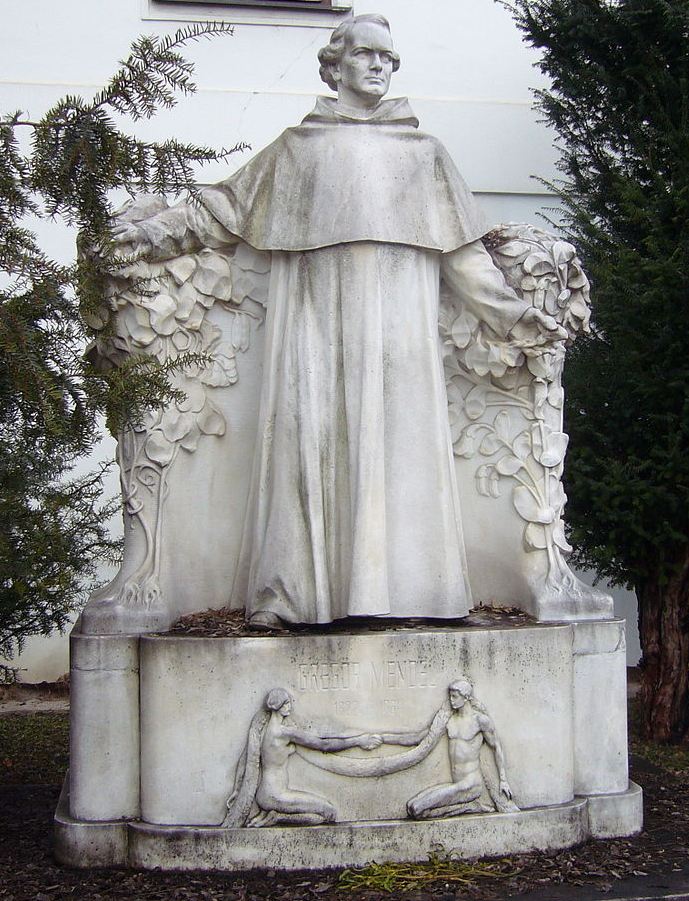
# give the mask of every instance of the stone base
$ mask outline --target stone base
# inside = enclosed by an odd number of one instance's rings
[[[642,829],[641,790],[628,782],[626,734],[626,669],[623,621],[602,620],[553,624],[511,624],[423,625],[379,631],[336,629],[324,634],[210,638],[169,635],[128,636],[72,634],[71,774],[56,817],[56,854],[62,862],[81,867],[123,864],[144,868],[191,869],[297,868],[361,865],[369,861],[424,860],[434,843],[467,858],[572,846],[588,838],[630,835]],[[234,785],[241,786],[250,733],[256,762],[269,717],[278,770],[263,784],[297,794],[305,810],[330,810],[334,825],[221,828]],[[417,821],[406,818],[409,799],[457,788],[452,754],[463,755],[477,734],[483,790],[476,803],[486,810],[502,805],[492,741],[497,736],[516,810]],[[472,680],[475,710],[485,715],[478,733],[458,717],[449,722],[448,689],[459,678]],[[267,697],[277,687],[292,698],[293,709],[285,723],[264,710]],[[233,822],[248,823],[258,811],[263,762],[242,818]],[[441,725],[421,757],[405,758],[437,720]],[[385,736],[380,748],[349,740],[373,735]],[[286,722],[296,735],[279,746]],[[331,740],[341,748],[318,746]]]
[[[54,819],[54,849],[57,860],[64,865],[83,868],[115,866],[128,865],[128,836],[130,824],[125,821],[96,821],[76,820],[70,815],[69,792],[69,771],[63,785]]]
[[[172,624],[174,617],[163,604],[145,606],[120,603],[114,598],[100,599],[92,597],[82,612],[79,623],[80,631],[85,634],[98,635],[133,635],[167,630]]]
[[[69,817],[67,787],[63,789],[55,819],[56,855],[60,862],[75,867],[126,865],[139,869],[188,870],[248,870],[269,867],[278,870],[362,866],[371,861],[426,861],[431,848],[439,845],[461,859],[570,847],[591,838],[636,834],[642,829],[642,790],[630,781],[628,791],[617,794],[575,799],[570,803],[512,813],[490,813],[427,821],[378,821],[300,828],[224,829],[211,827],[159,826],[138,822],[79,823]]]

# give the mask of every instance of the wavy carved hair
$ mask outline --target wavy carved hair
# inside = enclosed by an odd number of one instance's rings
[[[459,691],[465,698],[470,699],[473,697],[473,685],[470,680],[464,677],[459,677],[448,686],[448,691]]]
[[[364,14],[352,18],[343,23],[332,32],[329,43],[318,52],[318,59],[320,64],[319,73],[321,78],[333,91],[337,92],[337,85],[332,76],[331,68],[340,62],[344,53],[347,38],[354,25],[361,22],[365,22],[380,25],[390,32],[389,22],[384,16],[377,14]],[[393,73],[400,68],[400,55],[393,51],[392,55],[393,61]]]
[[[277,688],[270,689],[264,700],[264,708],[269,711],[279,711],[285,703],[292,700],[290,694],[283,688]]]
[[[472,681],[462,676],[453,681],[448,687],[448,691],[456,690],[464,697],[474,709],[487,715],[487,710],[483,704],[477,700],[474,694]]]

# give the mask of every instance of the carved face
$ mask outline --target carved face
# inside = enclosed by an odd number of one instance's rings
[[[332,67],[332,76],[337,85],[339,99],[354,106],[373,107],[387,93],[393,69],[393,47],[390,33],[382,26],[368,22],[360,22],[354,24],[348,33],[344,52],[340,61]]]
[[[291,714],[292,710],[292,699],[290,698],[280,707],[279,712],[282,717],[286,718]]]
[[[455,710],[459,710],[463,708],[468,699],[458,688],[451,688],[449,691],[449,698],[451,707]]]

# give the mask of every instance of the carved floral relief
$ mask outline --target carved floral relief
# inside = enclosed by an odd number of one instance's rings
[[[523,521],[523,545],[526,552],[544,551],[548,560],[547,587],[554,592],[573,587],[576,581],[561,556],[572,551],[565,536],[563,517],[566,498],[561,481],[568,437],[562,430],[563,389],[562,374],[566,346],[589,327],[589,285],[573,246],[533,226],[511,224],[495,230],[483,239],[486,247],[516,293],[538,309],[556,319],[567,331],[568,339],[545,346],[520,346],[518,342],[500,341],[465,308],[457,315],[446,295],[441,316],[441,332],[444,342],[449,411],[455,456],[476,460],[475,483],[478,494],[488,498],[497,498],[509,490],[513,507]]]
[[[225,435],[227,424],[223,412],[214,399],[215,391],[229,388],[239,380],[237,358],[248,350],[253,330],[262,323],[262,316],[241,306],[247,298],[265,305],[270,258],[241,245],[223,250],[206,249],[155,264],[141,260],[123,269],[120,275],[112,280],[101,318],[92,317],[89,324],[99,331],[114,313],[114,330],[97,339],[95,349],[100,365],[119,365],[126,359],[143,354],[165,364],[181,363],[172,373],[171,383],[185,394],[162,409],[149,410],[139,422],[125,429],[118,437],[117,453],[125,514],[139,525],[146,541],[141,563],[120,588],[116,602],[150,607],[161,603],[160,557],[165,501],[169,490],[168,477],[180,453],[194,453],[200,441]],[[119,219],[133,222],[168,206],[163,198],[143,198],[125,207]],[[223,330],[209,319],[207,314],[215,305],[226,312]]]

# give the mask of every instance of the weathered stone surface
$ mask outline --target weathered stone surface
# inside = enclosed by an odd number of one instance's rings
[[[591,837],[596,838],[608,838],[624,835],[633,835],[641,832],[643,823],[643,793],[641,788],[631,781],[626,792],[610,794],[592,795],[588,797],[588,817],[589,823],[588,830]]]
[[[408,628],[381,632],[212,638],[166,635],[135,638],[75,636],[76,660],[90,665],[116,662],[124,672],[135,674],[132,646],[139,645],[141,705],[141,824],[130,780],[139,765],[138,733],[120,729],[127,710],[112,692],[110,676],[81,683],[78,743],[89,752],[74,758],[71,782],[75,796],[92,804],[79,814],[73,799],[71,821],[59,812],[63,859],[77,863],[82,844],[85,867],[101,854],[109,862],[123,833],[87,830],[88,820],[134,820],[128,833],[132,866],[297,866],[355,863],[390,852],[395,860],[425,856],[430,841],[443,841],[472,853],[500,853],[532,847],[565,847],[587,836],[632,834],[641,828],[640,793],[627,791],[624,720],[608,711],[624,704],[626,688],[619,675],[621,621],[586,623],[578,636],[579,624]],[[485,736],[498,736],[515,813],[481,813],[415,822],[405,818],[407,801],[427,788],[457,782],[444,725],[428,755],[398,773],[357,777],[324,770],[321,764],[345,759],[356,766],[411,752],[447,701],[448,686],[460,677],[472,680],[474,710],[484,711],[481,768],[487,784],[497,785],[495,758]],[[285,725],[301,731],[286,742],[286,789],[324,800],[335,809],[336,823],[321,826],[221,829],[251,726],[273,688],[282,688],[294,701]],[[375,735],[383,737],[379,748],[292,753],[317,738]],[[110,771],[127,790],[113,794],[106,777]],[[389,734],[420,734],[401,748]],[[134,722],[138,711],[135,692],[127,701]],[[490,806],[490,791],[485,791],[480,802]]]
[[[340,866],[359,866],[372,861],[427,860],[429,850],[435,843],[468,857],[571,846],[586,839],[586,801],[576,801],[539,811],[523,811],[519,813],[468,815],[460,818],[420,822],[394,821],[311,827],[307,829],[214,830],[136,825],[131,827],[130,844],[130,864],[144,868],[157,867],[175,869],[250,869],[263,866],[269,861],[271,868],[288,870],[315,867]]]
[[[113,582],[93,596],[82,614],[85,633],[143,633],[167,628],[180,615],[228,604],[265,622],[324,623],[348,616],[459,618],[475,603],[517,604],[541,621],[603,619],[612,615],[612,598],[582,584],[567,567],[561,478],[568,438],[563,429],[562,369],[567,346],[588,326],[588,282],[572,245],[530,225],[510,224],[491,229],[441,143],[422,132],[406,99],[383,99],[399,63],[385,19],[365,15],[346,22],[319,55],[322,77],[339,97],[323,97],[299,126],[289,129],[230,178],[200,191],[196,202],[169,207],[163,198],[142,198],[123,209],[114,228],[115,241],[141,259],[113,275],[104,308],[113,325],[96,343],[103,366],[118,365],[136,353],[168,362],[191,352],[205,356],[206,363],[184,367],[174,378],[186,397],[150,414],[119,437],[119,457],[126,522],[124,564]]]
[[[71,636],[70,715],[70,813],[78,820],[93,821],[136,817],[139,813],[139,657],[138,638],[130,636],[97,636],[80,634],[77,624]]]
[[[624,624],[622,620],[574,624],[573,695],[574,727],[574,789],[576,794],[594,794],[624,791],[628,781],[627,728],[627,706],[622,699],[626,697],[626,653]]]
[[[572,628],[566,625],[517,629],[402,630],[371,634],[206,639],[146,636],[141,638],[142,818],[151,823],[219,824],[252,719],[270,688],[283,687],[295,698],[294,719],[323,735],[418,730],[428,725],[447,697],[447,686],[461,675],[472,679],[476,695],[489,709],[505,751],[509,779],[519,808],[565,803],[573,797],[572,716]],[[347,778],[320,770],[296,756],[289,761],[293,785],[334,801],[341,821],[404,817],[406,801],[424,786],[449,781],[447,747],[439,745],[427,759],[412,769],[377,780]],[[402,749],[385,746],[372,754],[392,753]]]
[[[125,865],[128,861],[128,842],[129,824],[125,821],[109,821],[91,822],[73,818],[70,814],[69,773],[67,773],[54,818],[54,852],[58,861],[68,866],[87,868]]]
[[[109,366],[141,353],[168,364],[192,352],[200,362],[182,367],[177,380],[185,395],[122,433],[118,451],[127,526],[123,567],[114,582],[92,597],[73,636],[71,819],[60,808],[58,852],[65,861],[174,868],[303,867],[423,858],[435,841],[469,856],[572,845],[589,835],[627,834],[640,828],[639,794],[627,790],[623,632],[609,597],[579,583],[566,564],[562,373],[566,346],[588,327],[588,284],[573,246],[534,227],[511,224],[490,230],[440,142],[422,133],[406,99],[382,100],[399,63],[385,19],[365,15],[343,23],[319,54],[321,76],[339,97],[319,99],[313,112],[227,180],[200,191],[196,203],[170,207],[160,198],[138,200],[124,208],[112,233],[123,251],[139,259],[114,274],[104,306],[115,318],[94,352]],[[211,638],[142,634],[169,627],[178,616],[224,605],[246,609],[253,629],[331,622],[351,617],[443,619],[448,625]],[[471,606],[473,600],[521,607],[539,622],[514,628],[461,623]]]
[[[76,824],[58,811],[56,818],[56,855],[63,864],[81,866],[120,864],[142,869],[197,870],[237,870],[269,867],[278,870],[366,865],[370,861],[426,860],[429,848],[438,844],[460,856],[471,857],[563,848],[579,844],[587,838],[634,834],[641,829],[641,789],[631,782],[627,793],[585,799],[578,798],[568,804],[510,814],[467,815],[460,818],[419,822],[395,821],[285,829],[228,829],[112,823]]]

